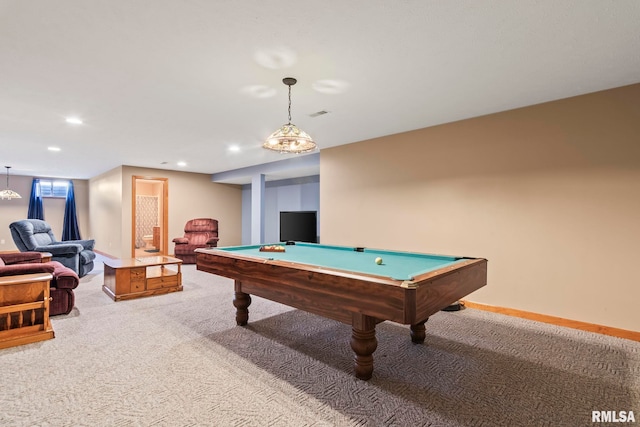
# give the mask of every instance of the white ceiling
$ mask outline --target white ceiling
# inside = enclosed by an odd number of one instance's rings
[[[325,0],[321,1],[249,0],[0,0],[0,166],[12,166],[11,174],[88,179],[122,164],[136,166],[206,173],[216,173],[279,160],[283,156],[260,148],[263,140],[287,120],[287,89],[281,78],[291,76],[299,80],[292,90],[292,121],[313,136],[320,149],[634,83],[640,82],[640,0]],[[74,126],[64,122],[68,115],[80,116],[86,123]],[[240,146],[240,152],[229,152],[230,145]],[[60,152],[47,151],[50,146],[60,147]],[[324,109],[329,114],[309,116]]]

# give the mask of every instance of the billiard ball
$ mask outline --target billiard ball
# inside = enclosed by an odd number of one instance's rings
[[[381,265],[383,261],[381,257],[377,257],[375,260],[375,263],[379,265]]]

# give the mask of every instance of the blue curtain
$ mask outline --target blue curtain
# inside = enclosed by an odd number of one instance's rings
[[[64,221],[63,226],[62,241],[75,240],[79,240],[81,239],[77,221],[76,208],[73,183],[70,179],[69,182],[66,199],[65,206]]]
[[[34,178],[32,182],[32,186],[28,209],[27,219],[37,219],[44,220],[44,215],[43,200],[41,192],[40,183],[40,179]]]

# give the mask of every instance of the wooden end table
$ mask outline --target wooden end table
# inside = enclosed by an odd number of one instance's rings
[[[182,260],[166,256],[151,256],[126,259],[104,259],[104,284],[102,288],[105,293],[115,301],[130,299],[169,293],[183,290],[181,270]]]
[[[35,273],[21,275],[0,277],[0,349],[51,339],[55,336],[49,317],[50,292],[49,288],[52,275],[48,273]]]

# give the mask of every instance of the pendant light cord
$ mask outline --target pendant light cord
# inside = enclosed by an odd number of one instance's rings
[[[289,100],[288,109],[288,116],[289,124],[291,124],[291,85],[288,85],[289,89],[288,102]]]

